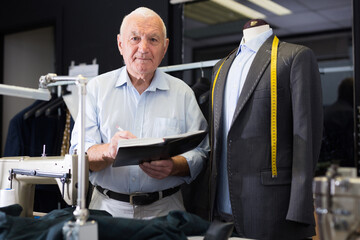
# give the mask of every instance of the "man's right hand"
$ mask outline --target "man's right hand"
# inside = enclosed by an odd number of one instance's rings
[[[117,152],[118,140],[135,138],[137,137],[130,132],[128,131],[119,131],[114,134],[115,135],[111,138],[110,143],[93,145],[87,151],[87,153],[89,161],[89,166],[90,170],[95,171],[99,171],[103,169],[112,164],[116,156]]]
[[[119,131],[114,134],[115,135],[111,138],[110,143],[108,149],[108,153],[103,155],[106,157],[109,157],[113,159],[115,159],[117,152],[118,142],[119,140],[136,138],[137,137],[130,132],[128,131]]]

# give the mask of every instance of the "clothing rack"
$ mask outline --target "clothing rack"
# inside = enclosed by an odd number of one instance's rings
[[[211,67],[212,67],[221,59],[216,59],[218,60],[213,60],[205,61],[190,63],[181,64],[168,66],[163,67],[159,67],[162,71],[167,72],[181,71],[195,69]]]
[[[0,95],[5,95],[18,97],[35,99],[47,101],[51,99],[51,95],[48,89],[43,89],[41,88],[37,89],[22,87],[3,84],[0,84]],[[189,63],[159,67],[162,71],[167,72],[172,72],[189,70],[196,69],[209,68],[214,66],[220,59],[212,60]],[[338,72],[348,72],[353,71],[353,66],[342,66],[340,67],[333,67],[319,68],[319,72],[322,74]],[[65,85],[70,85],[75,84],[75,81],[60,81],[48,84],[48,87],[58,86]]]
[[[213,67],[217,62],[221,60],[222,59],[218,59],[214,60],[202,61],[199,62],[189,63],[160,67],[158,68],[165,72],[169,72],[182,71],[196,69],[200,69],[204,68]],[[329,67],[319,68],[319,72],[322,74],[340,72],[349,72],[354,70],[353,66],[342,66],[340,67]]]
[[[348,72],[353,71],[353,66],[343,66],[339,67],[333,67],[319,68],[319,72],[322,74],[330,73],[341,72]]]

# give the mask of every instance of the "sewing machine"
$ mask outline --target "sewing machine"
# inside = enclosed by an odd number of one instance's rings
[[[35,190],[35,184],[57,184],[64,200],[69,205],[76,205],[77,195],[78,173],[78,159],[77,155],[65,155],[67,156],[45,157],[14,157],[0,158],[0,189],[10,188],[15,190],[16,201],[24,208],[20,216],[33,217],[33,210]],[[86,174],[85,179],[88,179],[88,166],[87,164]]]
[[[321,240],[351,240],[360,239],[360,178],[356,177],[356,168],[339,168],[336,166],[331,166],[324,177],[315,177],[313,184],[313,191],[315,198],[315,210],[317,215],[320,239]]]

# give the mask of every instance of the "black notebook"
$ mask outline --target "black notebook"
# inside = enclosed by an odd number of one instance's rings
[[[173,156],[181,154],[191,150],[197,147],[205,137],[207,132],[203,130],[176,135],[159,138],[144,138],[140,139],[138,138],[132,139],[120,140],[118,144],[118,151],[114,162],[112,166],[114,167],[118,167],[130,165],[137,165],[142,163],[148,161],[163,159],[168,159]]]

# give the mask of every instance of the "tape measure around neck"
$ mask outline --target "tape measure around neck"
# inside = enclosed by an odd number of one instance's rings
[[[271,161],[272,173],[272,177],[275,178],[277,177],[277,165],[276,161],[277,153],[277,54],[279,39],[275,36],[273,40],[272,46],[271,57],[270,75],[271,79]]]

